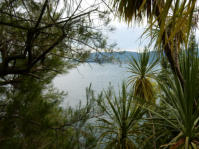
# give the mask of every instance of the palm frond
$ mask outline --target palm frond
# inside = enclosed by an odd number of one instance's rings
[[[135,98],[132,93],[128,93],[127,90],[127,86],[123,82],[122,89],[122,90],[118,97],[111,93],[112,91],[110,90],[106,92],[104,98],[104,102],[100,101],[101,103],[102,104],[98,104],[100,108],[103,108],[110,109],[108,114],[106,114],[101,118],[97,118],[100,123],[99,127],[102,132],[99,138],[100,142],[104,142],[103,141],[107,142],[108,141],[109,143],[106,143],[106,147],[110,149],[110,143],[114,146],[119,149],[122,145],[124,149],[125,148],[134,149],[135,145],[133,139],[129,139],[133,136],[136,136],[136,132],[138,128],[137,126],[140,121],[145,113],[146,113],[146,110],[142,109],[138,103],[136,102]],[[112,144],[114,141],[114,145]]]
[[[147,101],[152,101],[154,98],[154,94],[152,81],[155,81],[156,77],[156,75],[159,71],[158,64],[159,62],[157,58],[145,49],[145,51],[144,52],[139,54],[137,59],[133,57],[132,58],[129,63],[128,72],[132,73],[131,74],[129,77],[128,83],[132,86],[135,97],[136,96],[143,98]]]
[[[163,92],[163,94],[161,98],[161,102],[166,106],[166,109],[175,121],[171,123],[170,124],[174,126],[177,131],[178,129],[179,133],[181,133],[180,137],[176,137],[177,139],[174,138],[168,145],[170,145],[174,143],[174,146],[181,144],[182,145],[186,148],[193,147],[195,147],[194,140],[197,140],[197,130],[199,118],[199,108],[198,104],[199,98],[198,94],[199,86],[199,76],[198,78],[199,70],[199,61],[197,55],[198,54],[194,55],[189,51],[185,51],[181,54],[180,59],[180,66],[183,76],[185,80],[185,84],[183,88],[180,82],[180,81],[174,73],[173,77],[167,79],[169,84],[165,84],[164,81],[160,82],[159,83],[161,88]],[[166,121],[171,122],[167,117],[164,116],[160,113],[153,113],[160,117],[165,119]]]

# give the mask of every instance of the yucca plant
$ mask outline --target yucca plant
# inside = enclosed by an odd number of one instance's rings
[[[159,64],[158,58],[151,54],[150,56],[150,52],[146,49],[145,50],[143,53],[140,53],[139,52],[137,60],[135,57],[132,57],[129,63],[128,68],[128,72],[130,72],[130,76],[128,78],[128,84],[132,86],[134,94],[134,96],[137,96],[147,101],[151,101],[154,100],[154,85],[156,78],[156,76],[159,71],[158,62]]]
[[[136,99],[134,98],[132,93],[128,94],[127,92],[127,88],[125,84],[123,84],[122,87],[122,91],[123,92],[119,93],[119,97],[116,97],[113,93],[111,89],[109,89],[106,93],[105,91],[105,96],[101,95],[99,100],[98,101],[99,108],[104,112],[104,116],[98,119],[99,123],[99,128],[101,132],[99,139],[99,145],[103,143],[105,143],[105,148],[108,149],[135,149],[136,147],[136,143],[134,138],[139,134],[142,135],[142,134],[139,129],[139,123],[142,119],[142,118],[146,111],[141,108],[136,101]]]
[[[156,76],[159,71],[158,66],[157,66],[159,62],[156,54],[156,57],[150,53],[146,48],[144,52],[139,54],[137,59],[133,57],[132,58],[129,63],[128,71],[132,74],[129,77],[129,83],[132,87],[132,89],[134,96],[138,97],[146,102],[151,103],[155,103],[155,92],[154,88],[157,83],[155,80],[156,80]],[[155,134],[155,127],[152,120],[153,139],[153,143],[154,149],[156,149]],[[153,118],[152,117],[152,115],[150,111],[149,111],[147,115],[147,117]]]
[[[161,147],[169,147],[173,149],[188,149],[192,148],[195,149],[199,148],[199,95],[198,91],[199,89],[199,61],[197,55],[190,54],[187,50],[180,58],[181,71],[185,80],[185,84],[183,88],[178,78],[177,78],[175,74],[171,77],[167,79],[167,85],[162,80],[159,82],[164,95],[161,97],[161,101],[164,105],[167,108],[163,111],[169,113],[170,117],[165,116],[160,113],[156,113],[156,115],[167,121],[169,125],[178,131],[178,135],[174,138],[167,144],[166,144]]]

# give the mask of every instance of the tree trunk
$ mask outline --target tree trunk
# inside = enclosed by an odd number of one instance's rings
[[[180,81],[182,88],[184,88],[184,80],[180,70],[179,65],[178,55],[179,54],[175,53],[175,59],[173,55],[172,57],[171,49],[171,47],[170,49],[168,44],[167,44],[164,49],[164,51],[171,66],[171,68],[174,74],[176,74],[178,78]]]
[[[121,149],[126,149],[126,131],[124,127],[124,129],[122,128],[123,129],[122,133],[121,144]]]

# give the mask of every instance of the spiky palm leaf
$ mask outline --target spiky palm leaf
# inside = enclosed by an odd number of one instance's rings
[[[133,137],[134,137],[139,133],[138,124],[139,122],[142,118],[146,111],[141,108],[135,101],[132,93],[130,94],[127,93],[127,89],[125,84],[123,84],[122,89],[122,93],[117,98],[112,92],[110,88],[105,94],[105,99],[98,100],[98,104],[101,110],[103,110],[105,114],[105,116],[98,119],[100,123],[99,127],[102,133],[101,134],[99,138],[99,144],[103,143],[101,142],[106,142],[106,148],[109,149],[135,149],[135,142],[133,141]]]
[[[166,120],[170,126],[174,128],[178,131],[179,135],[172,139],[168,144],[162,146],[171,146],[171,148],[177,148],[175,149],[182,147],[186,149],[192,148],[195,149],[199,147],[199,141],[198,143],[199,133],[199,105],[198,107],[199,99],[198,93],[199,87],[199,76],[198,78],[199,70],[199,61],[197,55],[191,55],[190,52],[185,52],[181,57],[180,61],[181,66],[181,70],[186,82],[184,87],[183,88],[179,80],[175,75],[172,77],[167,79],[167,84],[165,84],[164,81],[159,82],[162,89],[163,93],[162,99],[161,97],[162,102],[166,107],[165,112],[166,110],[168,114],[169,112],[170,117],[168,117],[159,113],[153,112],[157,115],[162,118]]]
[[[132,84],[134,95],[139,97],[147,101],[153,101],[154,99],[154,93],[153,82],[156,78],[156,74],[157,74],[159,70],[157,64],[158,66],[158,59],[151,56],[150,58],[150,52],[148,52],[145,48],[145,50],[144,52],[139,54],[137,59],[133,57],[129,63],[128,70],[131,74],[128,81],[131,86]]]

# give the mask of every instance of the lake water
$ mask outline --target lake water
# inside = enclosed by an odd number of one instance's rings
[[[85,63],[87,64],[82,64],[77,67],[70,70],[69,73],[62,75],[56,77],[53,81],[53,82],[58,89],[69,92],[65,99],[63,103],[63,106],[74,106],[78,104],[80,100],[84,103],[84,102],[86,98],[86,86],[87,88],[90,84],[92,84],[92,88],[95,92],[95,94],[96,94],[108,88],[110,83],[114,88],[116,92],[121,87],[122,81],[127,81],[129,74],[127,71],[127,64],[121,64],[123,65],[115,64],[109,64],[111,63],[99,65],[101,64],[91,63],[92,64]]]

